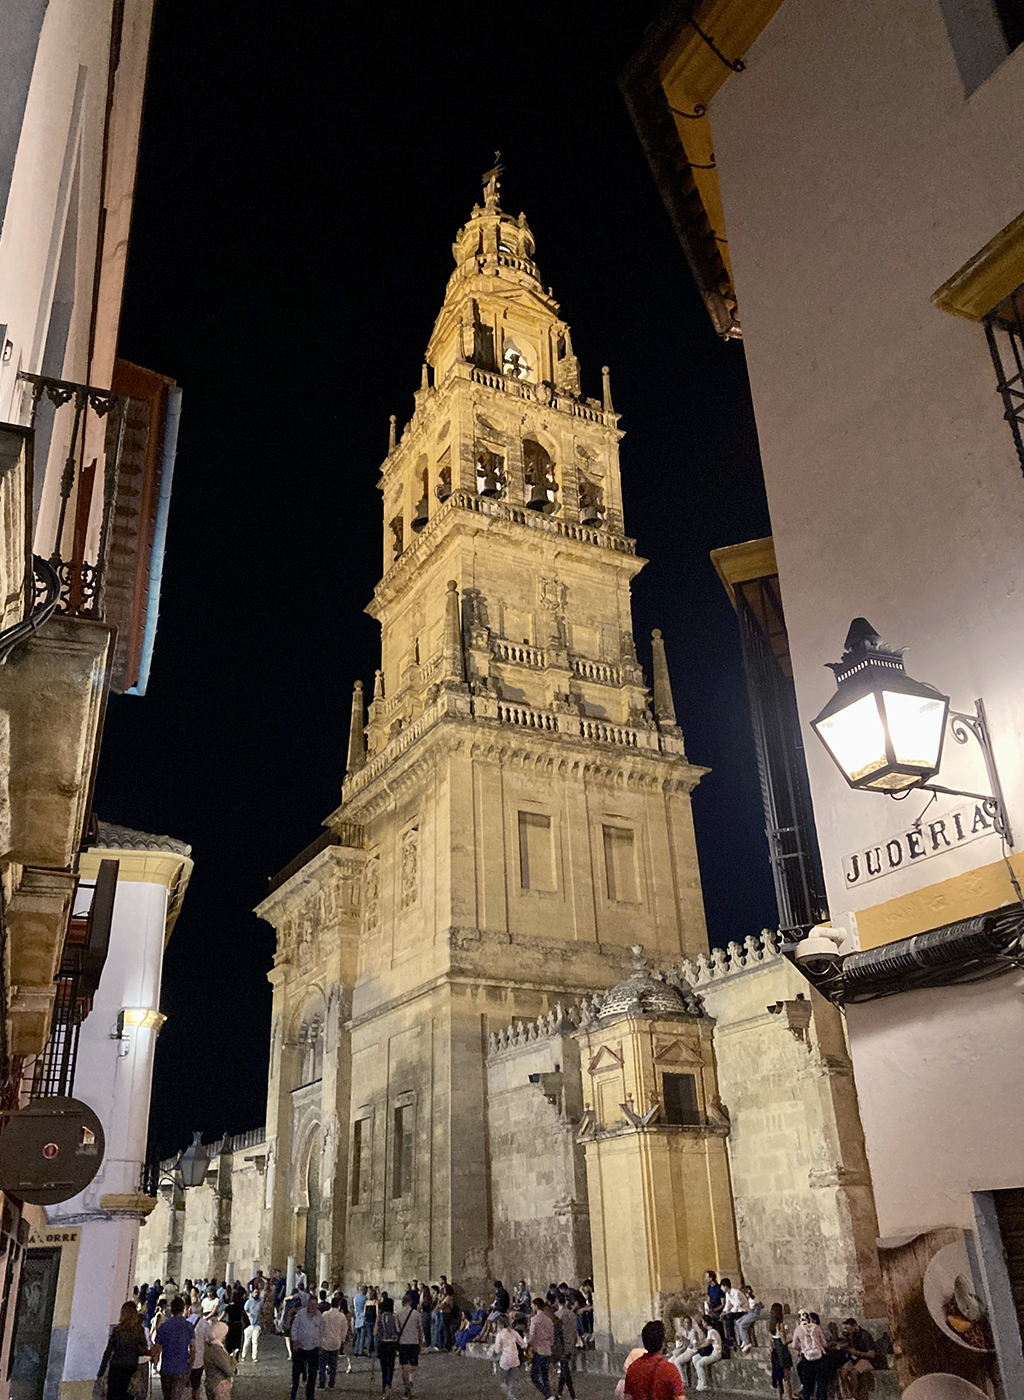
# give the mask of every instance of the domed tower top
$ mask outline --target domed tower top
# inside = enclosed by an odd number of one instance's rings
[[[426,359],[437,381],[456,360],[468,359],[480,369],[535,384],[548,383],[556,393],[580,396],[579,365],[572,351],[570,328],[559,318],[559,304],[542,282],[540,271],[534,259],[535,242],[524,213],[514,216],[500,208],[500,163],[483,175],[483,203],[474,205],[468,221],[457,234],[452,249],[456,267],[449,280],[443,304],[428,345]]]

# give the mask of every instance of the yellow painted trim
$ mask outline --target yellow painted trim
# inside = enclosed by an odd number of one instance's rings
[[[82,854],[80,862],[80,873],[83,879],[94,879],[98,873],[100,860],[115,859],[119,861],[118,882],[135,882],[159,884],[169,889],[178,878],[184,867],[190,875],[193,865],[191,858],[172,852],[143,851],[112,848],[93,847]]]
[[[877,947],[959,920],[974,916],[1017,900],[1004,860],[999,860],[910,893],[855,912],[862,950]],[[1024,881],[1024,851],[1009,858],[1018,879]]]
[[[932,301],[939,309],[979,322],[1001,301],[1024,282],[1024,212],[1005,227],[933,294]]]
[[[658,76],[670,109],[692,113],[700,104],[706,108],[717,91],[733,74],[690,24],[682,24],[677,42],[660,64]],[[780,7],[782,0],[710,0],[697,6],[695,20],[725,56],[732,61],[741,59]],[[713,139],[708,115],[695,119],[672,114],[695,183],[731,281],[732,275],[718,175],[714,165]]]
[[[155,1208],[157,1204],[157,1198],[149,1196],[141,1192],[129,1193],[108,1193],[101,1196],[100,1201],[100,1208],[106,1211],[129,1211],[148,1216]]]
[[[165,927],[165,947],[168,942],[179,914],[194,866],[192,859],[174,852],[144,851],[120,848],[93,847],[82,854],[80,861],[80,876],[84,879],[95,879],[101,859],[117,859],[119,863],[118,881],[156,884],[163,885],[168,891],[167,913]]]
[[[710,552],[710,558],[731,601],[735,603],[735,585],[751,580],[774,576],[778,572],[773,539],[767,537],[716,549]]]

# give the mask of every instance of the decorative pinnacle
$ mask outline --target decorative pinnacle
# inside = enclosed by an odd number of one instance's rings
[[[614,412],[612,401],[610,386],[610,370],[608,366],[602,366],[602,389],[603,409],[607,412]]]
[[[396,427],[397,419],[396,415],[392,414],[389,420],[389,453],[394,450],[396,443]]]

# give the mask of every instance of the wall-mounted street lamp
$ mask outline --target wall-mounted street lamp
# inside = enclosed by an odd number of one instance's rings
[[[181,1176],[182,1184],[186,1187],[203,1185],[210,1161],[210,1156],[206,1147],[201,1143],[201,1132],[194,1132],[192,1144],[182,1153],[175,1167]]]
[[[1010,846],[1013,842],[988,731],[983,702],[977,699],[974,715],[951,711],[949,698],[930,685],[912,679],[905,672],[901,650],[888,649],[865,618],[857,618],[851,623],[841,661],[829,664],[836,676],[837,692],[811,724],[850,786],[895,796],[912,788],[975,799],[989,805],[996,826]],[[928,781],[939,771],[947,723],[955,741],[964,745],[972,735],[982,748],[992,793],[982,794],[951,789]]]

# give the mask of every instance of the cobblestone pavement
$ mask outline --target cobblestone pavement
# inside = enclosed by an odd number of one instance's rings
[[[421,1358],[415,1390],[417,1400],[503,1400],[499,1382],[487,1361],[444,1354],[426,1353]],[[233,1400],[289,1400],[291,1371],[282,1338],[275,1336],[264,1336],[261,1342],[259,1363],[242,1362],[233,1387]],[[381,1400],[380,1371],[365,1358],[354,1358],[352,1374],[340,1370],[334,1391],[316,1391],[317,1400],[333,1396],[341,1400]],[[573,1375],[578,1400],[611,1400],[618,1377],[597,1371],[589,1373],[579,1369]],[[538,1393],[530,1384],[528,1371],[522,1367],[512,1379],[517,1400],[537,1400]],[[715,1390],[713,1400],[741,1400],[734,1393]],[[401,1376],[397,1373],[392,1391],[395,1400],[402,1396]],[[589,1356],[581,1359],[594,1365],[597,1359]],[[305,1387],[300,1387],[299,1400],[303,1400]]]

